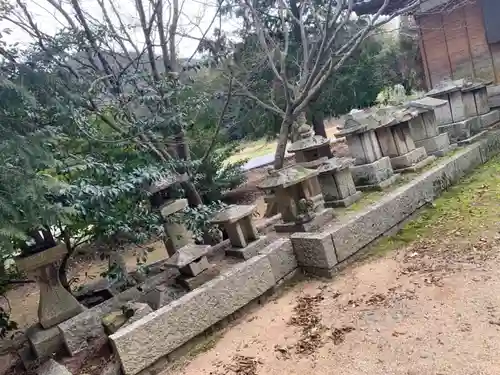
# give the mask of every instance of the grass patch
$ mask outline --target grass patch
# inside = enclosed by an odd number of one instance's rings
[[[383,238],[375,247],[375,252],[384,253],[406,245],[423,238],[434,239],[445,241],[449,239],[458,239],[462,242],[475,243],[485,232],[493,230],[497,233],[500,215],[500,157],[495,157],[456,185],[451,187],[446,191],[428,207],[423,209],[416,219],[410,222],[394,236]]]
[[[265,139],[260,140],[243,142],[239,151],[228,159],[228,162],[231,163],[237,162],[241,160],[250,159],[261,156],[274,153],[276,146],[276,141],[269,141]]]

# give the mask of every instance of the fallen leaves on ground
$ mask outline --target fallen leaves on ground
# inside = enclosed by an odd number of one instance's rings
[[[232,358],[232,363],[224,365],[224,369],[238,375],[257,375],[257,367],[261,362],[253,357],[237,355]]]
[[[346,334],[355,330],[355,328],[351,326],[343,326],[345,327],[337,328],[332,328],[331,336],[334,344],[338,345],[344,342],[345,340],[345,336]]]
[[[325,329],[321,322],[321,318],[318,309],[318,304],[324,299],[322,291],[314,296],[308,295],[302,296],[298,299],[298,303],[294,308],[294,314],[288,323],[295,326],[302,327],[301,335],[298,341],[295,345],[295,350],[297,354],[312,354],[323,344],[322,333]]]

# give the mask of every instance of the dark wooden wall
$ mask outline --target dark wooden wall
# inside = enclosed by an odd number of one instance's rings
[[[474,78],[479,78],[492,81],[500,85],[500,43],[488,43],[486,38],[485,25],[480,0],[472,0],[467,5],[457,8],[450,12],[423,14],[415,17],[420,30],[421,50],[427,84],[429,88],[435,87],[439,82],[445,79]],[[500,23],[500,13],[497,17]]]

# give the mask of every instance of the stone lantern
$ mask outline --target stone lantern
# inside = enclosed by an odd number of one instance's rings
[[[186,208],[188,204],[186,199],[173,199],[173,185],[185,179],[185,176],[167,176],[167,177],[152,184],[149,188],[151,195],[150,199],[152,207],[159,212],[163,220],[163,224],[165,233],[164,242],[168,255],[173,256],[177,250],[186,245],[191,241],[192,233],[188,231],[184,224],[175,220],[174,214],[178,213]]]
[[[390,158],[392,167],[396,172],[411,171],[415,171],[420,169],[431,163],[435,158],[435,156],[428,156],[424,147],[416,147],[411,134],[409,122],[413,119],[418,116],[418,111],[391,107],[380,109],[378,113],[382,119],[381,124],[376,128],[375,133],[379,142],[382,154]]]
[[[354,160],[354,165],[350,169],[356,186],[361,190],[380,190],[389,186],[395,182],[399,176],[394,173],[389,156],[383,156],[375,131],[381,125],[381,120],[374,114],[370,112],[361,111],[356,113],[351,113],[344,118],[344,129],[337,134],[340,136],[345,136],[349,151]]]
[[[330,209],[324,209],[324,201],[320,186],[317,177],[319,171],[308,169],[300,165],[296,165],[271,172],[263,182],[258,187],[263,190],[274,189],[278,210],[282,216],[283,223],[274,225],[277,232],[289,232],[306,231],[314,227],[318,227],[322,225],[333,218],[333,211]]]
[[[34,277],[38,284],[40,292],[38,310],[38,316],[39,322],[43,329],[48,329],[82,312],[84,308],[62,285],[58,276],[58,265],[68,251],[63,243],[58,245],[27,256],[20,256],[15,259],[18,270]]]
[[[451,81],[444,81],[425,95],[429,97],[445,100],[449,105],[440,107],[435,110],[440,133],[448,132],[451,142],[465,143],[469,143],[483,134],[486,129],[500,121],[500,110],[490,110],[486,86],[492,82],[474,81],[462,79]]]
[[[212,218],[211,223],[223,226],[229,238],[231,247],[225,251],[227,255],[245,259],[245,260],[257,255],[259,250],[265,245],[267,237],[259,235],[254,223],[252,217],[257,207],[254,205],[234,205],[218,213]]]
[[[357,201],[362,197],[362,193],[356,189],[350,170],[354,163],[354,159],[350,158],[332,158],[324,161],[318,168],[319,175],[318,176],[325,202],[325,206],[330,207],[348,207]]]
[[[409,102],[406,106],[417,111],[418,115],[409,121],[411,134],[416,147],[424,147],[428,155],[432,155],[440,157],[445,155],[452,147],[450,144],[448,133],[440,133],[438,127],[437,118],[436,114],[444,107],[449,106],[447,101],[430,97],[426,97]]]

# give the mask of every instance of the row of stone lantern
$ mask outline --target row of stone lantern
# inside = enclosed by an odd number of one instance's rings
[[[474,81],[465,79],[451,81],[447,80],[442,82],[426,94],[427,97],[443,100],[443,104],[435,108],[439,132],[442,133],[448,133],[451,141],[459,144],[472,142],[474,139],[480,136],[491,126],[500,122],[500,110],[490,110],[488,102],[487,85],[492,82],[478,81]]]

